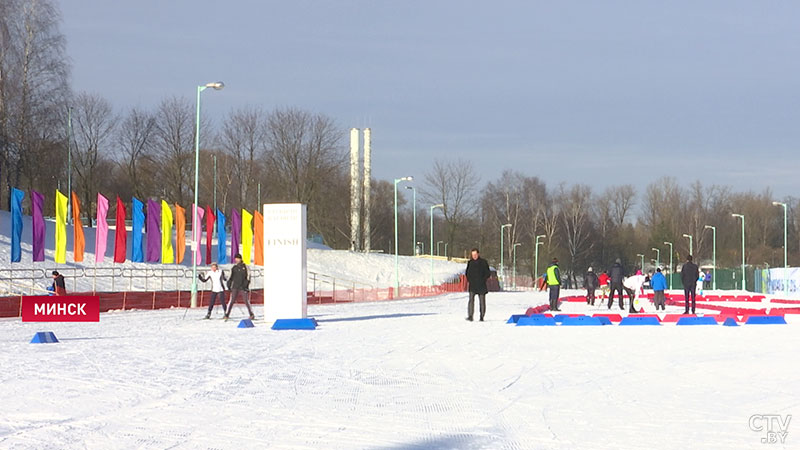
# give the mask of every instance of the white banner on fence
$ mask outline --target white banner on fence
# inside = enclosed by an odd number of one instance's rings
[[[264,222],[264,300],[265,318],[269,322],[279,319],[296,319],[307,318],[307,296],[306,221],[306,204],[265,204],[263,208]]]
[[[787,269],[783,268],[771,268],[767,271],[767,293],[771,294],[780,295],[786,293],[786,284],[788,284],[788,295],[793,296],[798,296],[800,293],[800,268],[793,268],[791,267]]]

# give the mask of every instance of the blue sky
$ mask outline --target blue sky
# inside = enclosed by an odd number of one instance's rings
[[[223,79],[226,90],[204,94],[204,113],[219,122],[226,111],[241,105],[294,106],[331,115],[342,127],[344,145],[349,126],[373,128],[374,176],[385,179],[407,175],[421,176],[435,158],[470,159],[487,182],[506,169],[517,169],[549,182],[585,182],[597,189],[620,182],[642,185],[665,174],[689,183],[695,180],[730,185],[737,190],[772,188],[778,196],[797,195],[796,172],[800,162],[800,77],[800,3],[785,1],[550,1],[487,2],[451,1],[155,1],[117,2],[85,0],[61,3],[75,89],[101,93],[121,109],[131,106],[155,106],[164,95],[193,95],[196,84]]]

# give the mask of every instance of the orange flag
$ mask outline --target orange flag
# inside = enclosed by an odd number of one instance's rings
[[[254,264],[262,266],[264,265],[264,233],[263,229],[264,225],[264,219],[262,214],[256,210],[254,213]]]
[[[80,212],[80,202],[78,197],[74,191],[71,194],[73,225],[74,229],[73,230],[74,239],[73,240],[74,246],[73,250],[74,262],[82,262],[84,258],[85,241],[81,219]]]
[[[185,240],[185,230],[186,226],[185,209],[175,203],[176,215],[175,213],[176,235],[176,259],[175,264],[181,264],[184,258],[186,245]]]

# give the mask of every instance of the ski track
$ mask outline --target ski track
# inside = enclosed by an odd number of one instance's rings
[[[232,448],[325,449],[538,449],[762,448],[761,435],[748,429],[751,414],[794,414],[800,404],[800,367],[795,356],[800,337],[794,316],[786,326],[696,327],[516,327],[504,323],[508,316],[547,301],[545,293],[493,293],[488,296],[487,323],[464,321],[465,293],[402,301],[311,306],[309,315],[319,317],[320,329],[310,332],[272,332],[262,320],[252,329],[236,329],[241,311],[233,321],[199,320],[206,309],[182,309],[102,313],[100,324],[22,323],[17,318],[1,320],[0,448],[20,449],[63,448],[227,449]],[[62,343],[48,345],[27,344],[36,331],[53,330]],[[567,303],[564,312],[601,312],[607,308]],[[769,448],[796,448],[798,439],[790,428],[786,444]]]

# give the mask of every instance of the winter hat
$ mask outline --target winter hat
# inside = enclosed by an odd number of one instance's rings
[[[621,264],[621,259],[619,258],[617,258],[615,262],[618,264]]]
[[[234,256],[234,259],[242,259],[242,255],[240,253],[236,253]]]
[[[641,270],[637,270],[636,275],[642,275],[642,271]]]
[[[592,267],[589,267],[588,270],[588,272],[593,272],[593,271]]]
[[[54,276],[58,276],[59,274],[59,272],[55,270],[53,272],[52,270],[52,275]]]
[[[558,263],[558,259],[554,257],[552,260],[552,263]]]

